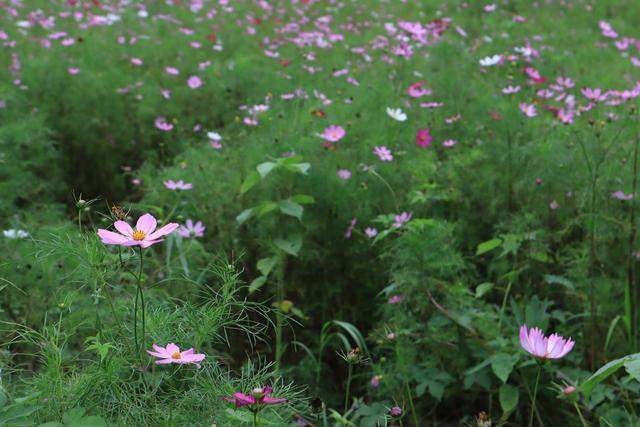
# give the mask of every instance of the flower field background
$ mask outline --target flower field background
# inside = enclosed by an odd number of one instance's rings
[[[640,135],[640,4],[633,0],[450,1],[352,0],[241,0],[85,1],[6,0],[0,2],[0,304],[0,425],[15,426],[625,426],[640,425],[640,249],[637,207]]]

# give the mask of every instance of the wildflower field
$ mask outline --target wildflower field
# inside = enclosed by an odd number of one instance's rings
[[[56,427],[152,426],[542,426],[640,426],[640,210],[636,202],[640,189],[640,2],[634,0],[211,0],[0,0],[0,425]]]

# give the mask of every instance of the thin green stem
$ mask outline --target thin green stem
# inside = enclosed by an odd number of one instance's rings
[[[532,427],[533,423],[533,419],[535,410],[535,405],[540,376],[541,372],[541,366],[539,363],[538,366],[535,385],[533,395],[531,401],[531,409],[529,421],[528,426]]]
[[[253,426],[256,427],[258,425],[257,414],[258,412],[257,411],[253,411]]]
[[[512,281],[510,280],[508,284],[507,288],[505,292],[501,306],[499,319],[498,330],[500,333],[503,320],[504,313],[506,305],[511,289],[512,285]]]
[[[351,379],[352,381],[353,365],[350,363],[348,363],[348,374],[346,384],[346,386],[344,404],[344,412],[346,413],[348,409],[350,391]]]
[[[588,427],[588,424],[587,424],[577,403],[577,402],[574,401],[573,404],[577,412],[580,419],[581,423],[583,427]]]
[[[405,380],[404,383],[407,394],[413,421],[416,427],[420,426],[419,420],[418,420],[413,401],[412,393],[407,380]]]

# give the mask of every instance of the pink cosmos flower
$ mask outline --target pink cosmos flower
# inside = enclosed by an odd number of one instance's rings
[[[339,178],[345,180],[349,180],[352,176],[352,174],[350,170],[345,169],[341,169],[337,171],[337,174]]]
[[[340,126],[332,125],[324,129],[321,137],[328,141],[333,142],[337,142],[344,137],[346,133],[344,129]]]
[[[407,212],[403,212],[399,215],[395,215],[394,217],[394,221],[395,221],[393,225],[395,228],[399,228],[404,224],[410,221],[411,217],[412,217],[412,213]]]
[[[195,225],[191,219],[187,219],[186,224],[181,226],[178,230],[179,235],[185,238],[199,237],[203,237],[206,228],[201,221],[196,221]]]
[[[175,181],[171,180],[166,180],[168,181],[163,181],[164,184],[167,189],[174,190],[191,190],[194,186],[190,183],[186,183],[182,180]]]
[[[433,138],[430,134],[430,130],[429,128],[426,128],[419,130],[416,135],[416,144],[421,147],[424,148],[430,147],[429,146]]]
[[[159,358],[154,362],[157,364],[195,364],[197,368],[201,367],[198,362],[202,361],[206,356],[203,354],[196,354],[192,348],[181,352],[178,346],[173,343],[169,343],[166,347],[162,347],[155,344],[151,345],[155,351],[146,350],[149,355]]]
[[[427,95],[429,95],[432,93],[430,89],[424,88],[424,85],[427,83],[424,81],[419,81],[409,86],[407,90],[407,92],[410,97],[417,98]]]
[[[389,304],[396,304],[400,303],[404,300],[404,296],[402,295],[394,295],[390,297],[387,302]]]
[[[457,143],[457,141],[452,139],[448,139],[448,140],[443,141],[442,145],[447,148],[450,148],[456,145]]]
[[[533,117],[537,116],[536,106],[533,104],[520,103],[519,106],[520,109],[524,115],[530,118]]]
[[[391,408],[389,412],[391,416],[397,418],[401,416],[403,412],[401,408],[399,406],[395,406]]]
[[[385,146],[374,147],[373,153],[377,155],[381,161],[391,161],[393,160],[393,156],[390,150]]]
[[[582,88],[581,91],[584,97],[592,101],[602,101],[607,98],[606,97],[606,96],[602,94],[602,90],[599,88]]]
[[[197,76],[190,76],[187,82],[189,87],[192,89],[196,89],[202,86],[202,80]]]
[[[132,58],[131,59],[131,64],[135,66],[139,66],[143,65],[143,61],[139,58],[134,58],[136,57]]]
[[[566,339],[556,334],[545,337],[543,332],[538,328],[532,328],[528,330],[527,326],[523,325],[520,329],[520,343],[522,348],[536,358],[545,359],[558,359],[563,357],[571,351],[575,343],[571,338]]]
[[[510,85],[502,89],[502,92],[505,94],[513,94],[519,92],[521,88],[519,85],[514,87]]]
[[[156,128],[163,131],[167,132],[173,129],[173,125],[167,122],[165,118],[161,116],[160,116],[156,118],[155,123]]]
[[[375,375],[371,378],[370,382],[370,386],[374,388],[377,388],[380,384],[382,377],[381,375]]]
[[[378,234],[378,230],[375,228],[371,227],[367,227],[365,230],[365,234],[368,238],[372,238],[376,236]]]
[[[72,75],[76,75],[80,73],[80,69],[75,67],[69,67],[67,71],[68,71],[68,73]]]
[[[611,195],[611,197],[617,200],[625,201],[632,200],[634,196],[632,193],[627,195],[622,191],[619,190],[614,192]]]
[[[287,398],[279,398],[269,397],[272,392],[272,387],[266,386],[268,387],[259,387],[252,390],[250,394],[245,394],[238,392],[234,393],[232,397],[223,397],[224,400],[235,405],[236,408],[240,408],[244,406],[251,406],[250,410],[255,411],[260,409],[262,405],[273,405],[287,402]]]
[[[141,216],[137,221],[135,231],[126,221],[118,220],[113,224],[118,233],[109,231],[104,229],[99,229],[97,233],[103,243],[107,245],[134,246],[138,246],[146,248],[163,240],[159,238],[172,233],[179,225],[175,223],[169,223],[157,230],[157,221],[153,216],[147,213]]]
[[[179,74],[180,73],[178,69],[174,67],[168,67],[170,66],[166,67],[165,68],[165,72],[170,75],[174,75],[174,76]]]
[[[345,232],[345,238],[350,239],[352,235],[352,233],[357,223],[357,218],[353,218],[350,223],[348,227]]]

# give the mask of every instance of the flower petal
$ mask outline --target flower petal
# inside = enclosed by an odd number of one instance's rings
[[[99,229],[97,233],[101,239],[102,243],[112,245],[117,244],[121,245],[128,241],[128,238],[120,234],[103,229]]]
[[[147,235],[151,234],[155,230],[157,226],[157,221],[152,215],[147,213],[141,216],[138,220],[136,224],[136,229],[142,231]]]
[[[155,240],[161,237],[169,234],[179,227],[179,224],[175,223],[169,223],[147,236],[147,240]]]
[[[133,238],[133,229],[127,222],[119,220],[115,222],[114,221],[114,226],[120,233],[129,238]]]

